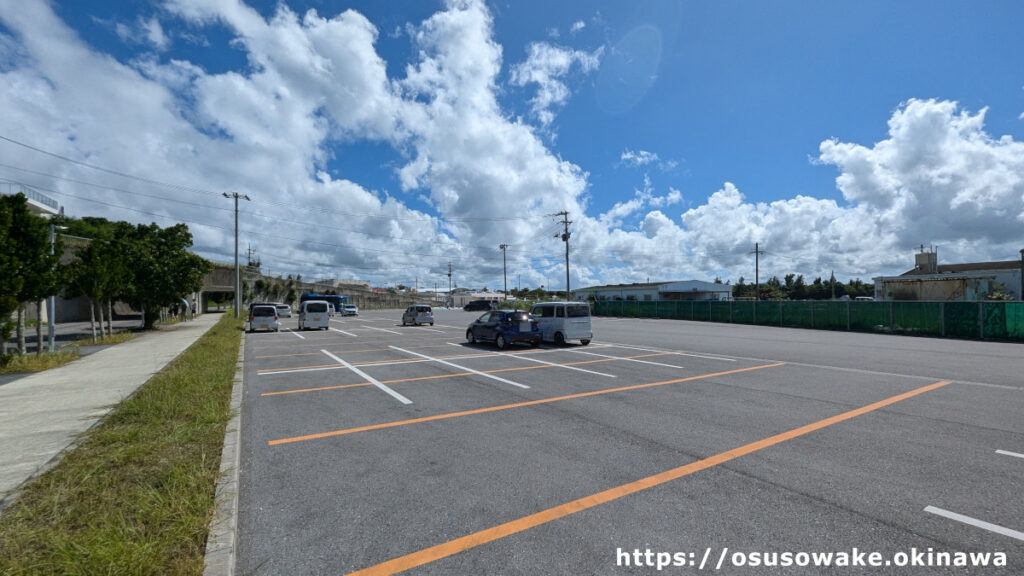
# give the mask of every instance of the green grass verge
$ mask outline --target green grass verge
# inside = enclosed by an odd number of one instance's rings
[[[118,344],[134,339],[141,332],[131,331],[123,331],[121,332],[116,332],[109,336],[97,337],[97,341],[94,343],[91,337],[82,338],[69,343],[68,346],[78,347],[81,346],[107,345]]]
[[[62,366],[79,358],[80,354],[77,347],[52,353],[46,352],[38,356],[34,353],[21,355],[15,354],[0,358],[0,374],[20,372],[32,372],[45,370]]]
[[[203,337],[120,405],[53,468],[24,488],[23,494],[0,515],[0,575],[96,574],[202,574],[206,539],[215,506],[214,495],[225,428],[230,416],[230,396],[241,334],[242,322],[227,314]]]

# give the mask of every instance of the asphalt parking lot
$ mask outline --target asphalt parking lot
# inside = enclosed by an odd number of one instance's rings
[[[716,570],[724,574],[1024,574],[1024,348],[1016,344],[914,338],[660,320],[594,318],[594,343],[497,350],[491,345],[467,345],[464,328],[480,313],[437,310],[435,326],[401,327],[401,311],[372,312],[332,321],[331,331],[295,332],[296,318],[283,320],[282,332],[246,335],[237,572],[253,574],[676,574]],[[850,567],[814,567],[810,554],[845,554]],[[953,567],[957,560],[998,562],[1003,553],[1006,567]]]

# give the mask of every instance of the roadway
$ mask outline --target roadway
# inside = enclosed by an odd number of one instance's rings
[[[296,333],[293,317],[281,332],[246,336],[239,506],[238,571],[247,574],[347,574],[352,572],[430,574],[655,574],[656,552],[674,554],[663,573],[689,573],[723,564],[720,573],[964,574],[963,567],[885,567],[884,562],[941,562],[946,553],[1005,553],[1008,566],[970,571],[985,574],[1024,573],[1024,431],[1021,345],[659,320],[594,318],[595,338],[590,346],[497,349],[465,345],[465,327],[478,313],[437,310],[435,327],[401,327],[399,310],[335,319],[329,331]],[[879,554],[876,568],[732,567],[752,554],[837,552]]]

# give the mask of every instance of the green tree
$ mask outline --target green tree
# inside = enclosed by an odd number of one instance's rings
[[[20,205],[27,205],[26,198],[21,194],[0,196],[0,335],[5,340],[9,338],[14,326],[10,321],[11,314],[19,307],[18,295],[21,291],[24,278],[19,272],[21,264],[17,247],[13,233],[15,213]]]
[[[127,236],[123,246],[128,267],[131,271],[131,281],[127,283],[122,294],[126,302],[142,309],[144,327],[151,328],[157,317],[155,311],[178,301],[184,296],[201,288],[204,275],[213,269],[212,264],[187,250],[192,244],[192,237],[186,225],[179,224],[163,229],[153,223],[149,225],[138,224]]]
[[[58,266],[59,257],[50,254],[49,224],[47,220],[30,212],[26,197],[21,193],[2,197],[5,207],[2,211],[10,217],[4,217],[4,235],[9,253],[4,259],[11,267],[3,275],[21,279],[15,281],[16,288],[11,295],[16,300],[18,308],[18,346],[21,353],[25,353],[24,326],[25,306],[29,303],[36,303],[37,318],[41,318],[42,300],[59,291],[61,278]],[[37,355],[42,353],[42,323],[37,321]],[[10,311],[3,318],[9,317]]]

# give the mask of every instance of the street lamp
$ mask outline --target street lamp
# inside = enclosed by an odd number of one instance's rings
[[[55,295],[51,293],[47,303],[48,327],[49,350],[52,354],[55,350]],[[55,239],[57,230],[67,230],[66,226],[56,226],[52,222],[49,224],[50,238],[50,255],[53,256],[55,252]],[[40,342],[37,346],[41,346]]]

